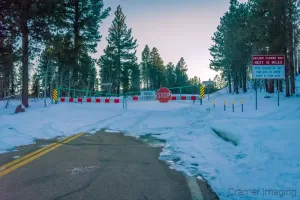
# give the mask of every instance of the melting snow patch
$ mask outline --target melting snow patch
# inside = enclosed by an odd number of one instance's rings
[[[98,166],[88,166],[84,167],[77,167],[71,170],[66,170],[72,173],[70,174],[74,174],[72,175],[76,174],[81,173],[94,171],[98,169],[100,167]]]
[[[106,129],[105,132],[110,133],[120,133],[122,131],[116,130],[114,130]]]
[[[238,142],[237,142],[236,138],[234,138],[229,134],[225,132],[217,130],[213,128],[212,127],[213,132],[218,136],[225,141],[230,143],[234,145],[234,146],[238,146]]]
[[[21,156],[15,156],[12,158],[16,159],[20,157]]]

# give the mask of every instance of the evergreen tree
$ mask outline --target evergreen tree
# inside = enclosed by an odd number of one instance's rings
[[[37,73],[34,73],[33,77],[32,78],[31,87],[32,85],[31,89],[31,93],[34,97],[39,98],[40,88],[40,78],[39,78]]]
[[[300,26],[296,23],[298,16],[296,1],[288,0],[250,0],[246,3],[240,3],[236,0],[231,0],[229,10],[221,19],[220,23],[212,39],[214,43],[210,49],[210,52],[213,59],[210,62],[210,67],[215,70],[221,72],[221,76],[228,86],[231,93],[232,84],[234,92],[238,93],[238,89],[241,88],[246,92],[246,84],[250,74],[251,59],[252,55],[277,54],[283,54],[286,58],[286,76],[285,80],[286,86],[286,96],[294,94],[295,86],[294,79],[295,65],[297,65],[297,44],[296,40],[297,28]],[[266,91],[270,93],[274,93],[274,80],[265,80]],[[282,91],[282,83],[280,80],[278,89]]]
[[[160,87],[165,85],[166,84],[165,69],[164,63],[156,47],[155,47],[151,50],[149,60],[150,67],[149,65],[150,88],[151,89],[155,89],[160,88]]]
[[[136,62],[131,64],[131,71],[130,78],[131,76],[130,85],[130,91],[139,91],[141,87],[141,75],[139,66]]]
[[[72,33],[73,43],[73,50],[71,55],[68,56],[72,59],[72,63],[70,66],[69,77],[69,85],[74,87],[75,86],[79,87],[79,81],[83,81],[78,78],[82,77],[80,70],[83,66],[79,66],[79,61],[82,54],[91,53],[95,53],[96,51],[97,44],[100,40],[101,36],[99,33],[99,29],[100,25],[105,18],[109,15],[110,8],[104,9],[103,0],[66,0],[64,4],[62,10],[66,13],[59,19],[58,23],[63,30],[67,30],[69,34]]]
[[[100,69],[100,80],[101,90],[105,92],[116,93],[117,93],[117,76],[116,72],[115,63],[116,58],[115,57],[114,48],[109,46],[108,45],[104,51],[104,55],[100,57],[100,58],[97,63],[99,65]],[[108,84],[106,83],[112,84],[112,85],[108,87],[102,84]],[[109,87],[109,91],[107,91],[108,89]]]
[[[79,70],[78,70],[80,75],[79,79],[79,83],[78,87],[81,88],[83,88],[90,91],[95,91],[95,88],[97,88],[97,71],[95,67],[95,62],[86,52],[85,54],[81,54],[79,61]]]
[[[175,87],[176,80],[175,67],[173,63],[169,62],[166,67],[166,84],[167,82],[166,86],[169,87]]]
[[[109,30],[109,34],[107,38],[108,44],[106,48],[105,53],[100,59],[100,73],[105,73],[101,75],[101,82],[103,83],[105,74],[111,75],[111,80],[113,83],[112,87],[114,91],[118,94],[120,94],[120,88],[123,87],[123,93],[128,92],[130,87],[130,82],[134,82],[131,76],[132,75],[131,71],[136,65],[137,60],[136,55],[137,41],[133,39],[132,34],[132,29],[127,28],[125,21],[126,18],[122,11],[121,6],[118,6],[115,12],[115,17]]]
[[[184,58],[181,58],[177,64],[175,68],[175,72],[176,80],[175,82],[177,87],[180,86],[188,85],[187,84],[188,80],[187,71],[187,66],[184,60]]]
[[[149,89],[150,73],[150,50],[148,46],[149,45],[146,45],[142,53],[141,71],[143,86],[147,89]]]
[[[29,75],[30,53],[29,49],[30,45],[29,37],[34,41],[38,41],[42,40],[48,36],[50,31],[50,24],[51,15],[54,9],[57,2],[52,0],[38,0],[34,1],[28,0],[24,0],[22,1],[4,1],[5,5],[5,10],[8,15],[9,21],[7,25],[9,27],[9,31],[17,36],[21,36],[22,46],[22,102],[25,107],[29,107],[28,100],[28,94],[29,89],[28,87]],[[5,18],[0,17],[0,21],[5,20]]]
[[[200,77],[194,76],[193,78],[189,79],[190,84],[193,85],[197,85],[201,84],[201,80]]]

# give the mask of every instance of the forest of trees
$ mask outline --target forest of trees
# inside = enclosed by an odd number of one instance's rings
[[[157,48],[146,45],[143,49],[141,55],[137,55],[138,42],[133,36],[133,30],[127,26],[125,16],[120,5],[114,12],[114,19],[108,31],[107,45],[102,56],[96,60],[90,56],[97,52],[97,46],[101,39],[99,28],[108,15],[112,14],[111,9],[105,7],[102,0],[0,0],[0,99],[11,95],[20,96],[25,107],[29,106],[28,101],[29,95],[39,97],[43,94],[50,96],[53,89],[58,86],[68,88],[95,91],[99,90],[116,94],[122,94],[129,91],[138,91],[142,89],[156,89],[162,86],[169,87],[175,87],[189,85],[196,85],[202,82],[199,77],[188,78],[187,73],[188,69],[184,58],[178,58],[178,63],[164,62]],[[210,68],[220,73],[214,79],[217,88],[229,86],[229,92],[238,93],[240,89],[247,92],[247,84],[251,77],[251,61],[252,55],[261,54],[275,54],[286,55],[286,77],[284,81],[280,81],[278,88],[288,96],[295,94],[295,75],[300,73],[300,51],[299,42],[300,32],[299,1],[291,0],[250,0],[246,3],[240,3],[236,0],[230,0],[229,10],[224,14],[217,29],[212,38],[214,43],[209,50],[212,57],[210,61]],[[267,92],[274,93],[276,84],[274,80],[263,80]],[[140,63],[137,57],[142,58]]]
[[[230,0],[230,4],[229,11],[224,14],[217,29],[212,38],[214,43],[209,50],[212,57],[210,64],[210,68],[219,72],[221,77],[215,77],[226,84],[225,85],[229,86],[229,92],[233,92],[238,93],[240,87],[245,93],[247,90],[246,82],[250,79],[251,71],[251,63],[252,55],[285,55],[286,60],[285,81],[279,81],[278,88],[281,92],[285,89],[285,95],[288,96],[295,94],[295,75],[300,73],[300,67],[299,63],[300,59],[299,54],[300,50],[299,45],[300,28],[299,7],[299,1],[291,0],[250,0],[246,3],[240,3],[236,0]],[[267,93],[274,93],[274,89],[276,84],[274,80],[265,80],[260,83],[265,85]]]
[[[146,46],[141,56],[142,60],[139,64],[136,53],[137,42],[132,35],[132,30],[126,26],[126,18],[120,5],[114,13],[114,19],[109,30],[109,34],[106,39],[108,43],[103,55],[98,59],[92,59],[91,54],[96,53],[97,45],[101,39],[100,26],[110,13],[112,9],[104,7],[103,0],[0,0],[0,98],[12,95],[20,96],[25,107],[29,106],[28,100],[29,96],[40,97],[42,93],[51,96],[52,91],[56,86],[67,88],[95,91],[100,90],[108,90],[104,83],[111,83],[109,92],[119,94],[129,91],[137,91],[141,89],[153,89],[161,86],[172,87],[186,85],[199,84],[201,80],[197,77],[188,80],[186,63],[183,58],[179,58],[178,64],[169,63],[165,64],[159,53],[157,48]]]

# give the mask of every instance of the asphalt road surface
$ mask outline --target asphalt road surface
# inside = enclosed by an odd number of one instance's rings
[[[148,146],[142,142],[133,138],[124,136],[121,134],[99,132],[93,135],[85,134],[63,145],[0,177],[0,200],[58,200],[62,199],[67,200],[139,200],[192,200],[191,193],[186,179],[183,174],[170,169],[161,161],[157,160],[161,149]],[[0,154],[0,164],[1,166],[10,161],[14,155],[27,154],[35,150],[39,144],[46,144],[54,141],[38,141],[38,144],[25,146],[21,151],[2,154]]]

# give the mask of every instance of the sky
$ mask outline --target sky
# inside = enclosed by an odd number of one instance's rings
[[[229,0],[104,0],[105,7],[111,7],[110,16],[104,20],[100,27],[100,32],[102,38],[97,47],[97,53],[93,55],[93,58],[98,58],[102,55],[107,43],[105,38],[108,34],[108,30],[114,17],[114,13],[118,5],[120,4],[126,17],[126,23],[129,28],[132,28],[132,34],[138,44],[137,55],[140,62],[141,54],[146,44],[152,49],[154,47],[158,48],[160,54],[165,63],[172,62],[176,64],[182,56],[185,60],[188,68],[188,77],[199,76],[203,82],[214,77],[217,73],[209,69],[209,64],[210,54],[208,49],[213,44],[211,38],[216,30],[222,16],[229,9]]]

